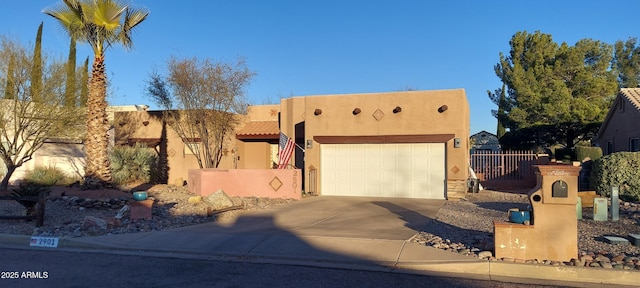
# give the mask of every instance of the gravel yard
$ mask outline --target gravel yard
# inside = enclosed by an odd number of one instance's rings
[[[411,240],[415,242],[429,246],[454,252],[467,254],[477,257],[483,251],[493,251],[493,220],[508,221],[507,211],[511,208],[527,209],[529,202],[526,194],[518,193],[509,193],[484,190],[479,193],[468,194],[466,200],[455,202],[447,202],[438,213],[436,218]],[[640,269],[640,263],[637,259],[640,255],[640,248],[631,244],[627,245],[610,244],[604,241],[603,236],[616,236],[626,238],[630,234],[640,234],[640,204],[636,203],[621,202],[620,221],[593,221],[593,208],[583,208],[583,219],[578,220],[578,247],[581,260],[583,265],[593,259],[605,257],[609,260],[609,264],[597,263],[602,267],[614,266],[623,262],[630,268]],[[622,257],[629,261],[611,261],[613,259]],[[624,269],[624,265],[618,267]]]
[[[19,220],[0,220],[0,233],[28,235],[80,237],[111,234],[133,233],[169,229],[209,222],[232,220],[239,215],[248,211],[287,204],[296,200],[288,199],[273,199],[250,197],[241,198],[231,197],[233,204],[244,208],[216,214],[212,212],[212,205],[188,192],[186,187],[178,187],[171,185],[157,185],[147,189],[149,198],[154,200],[152,219],[129,219],[127,211],[119,222],[114,219],[122,207],[132,199],[131,193],[123,192],[116,189],[110,189],[106,192],[86,191],[68,187],[55,187],[50,195],[46,205],[45,222],[43,227],[35,227],[35,223]],[[15,201],[0,201],[0,215],[23,215],[24,208]],[[100,223],[96,223],[100,219],[106,220],[104,226]]]

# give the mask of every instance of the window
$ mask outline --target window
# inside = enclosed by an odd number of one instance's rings
[[[629,151],[631,152],[635,152],[640,151],[640,143],[639,138],[630,138],[629,143]]]

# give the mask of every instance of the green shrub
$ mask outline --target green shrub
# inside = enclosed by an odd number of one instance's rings
[[[640,200],[640,152],[619,152],[604,156],[594,162],[593,168],[590,177],[591,187],[595,189],[598,194],[610,197],[611,186],[615,186],[619,187],[620,198],[626,200]]]
[[[53,166],[40,166],[33,169],[27,171],[24,178],[25,182],[43,186],[66,185],[70,184],[77,180],[72,177],[70,177],[62,170]]]
[[[45,193],[45,196],[49,194],[51,190],[47,187],[42,185],[31,182],[22,182],[24,183],[20,183],[18,187],[12,189],[11,195],[15,197],[32,196],[38,196],[42,193]]]
[[[603,156],[602,149],[598,147],[576,146],[575,148],[576,160],[581,162],[587,157],[591,159],[591,161],[594,161],[599,159]]]
[[[116,184],[124,184],[136,182],[150,183],[154,173],[157,169],[158,157],[156,152],[152,149],[147,148],[145,145],[137,144],[133,147],[125,146],[118,146],[113,149],[110,155],[113,179]]]
[[[565,162],[566,161],[572,161],[576,159],[576,156],[574,150],[570,148],[556,148],[555,151],[555,159],[559,161]]]
[[[11,195],[16,198],[19,198],[15,200],[24,207],[26,211],[26,215],[33,215],[35,211],[35,206],[38,201],[36,200],[32,200],[18,199],[21,197],[30,197],[39,196],[42,192],[46,197],[51,191],[48,187],[33,183],[29,182],[19,183],[19,185],[17,188],[12,189]]]

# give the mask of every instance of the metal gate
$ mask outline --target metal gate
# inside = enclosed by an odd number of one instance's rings
[[[471,156],[471,166],[483,186],[490,189],[506,189],[531,188],[536,185],[536,178],[533,166],[538,158],[537,154],[532,151],[486,151],[476,150]]]

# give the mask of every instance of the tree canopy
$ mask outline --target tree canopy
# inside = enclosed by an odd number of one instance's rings
[[[526,129],[540,132],[538,133],[517,133],[523,137],[518,141],[520,146],[528,146],[532,143],[548,143],[555,142],[571,147],[577,142],[590,136],[603,120],[616,93],[618,87],[616,70],[610,68],[613,60],[613,46],[600,41],[589,39],[582,39],[572,46],[565,43],[557,44],[549,34],[538,32],[531,34],[524,31],[515,34],[510,41],[510,52],[506,55],[500,53],[500,60],[495,66],[495,73],[506,86],[506,96],[502,105],[497,103],[504,112],[503,124],[508,129],[512,139],[517,130]],[[494,102],[499,102],[499,93],[489,93]],[[531,139],[535,135],[544,139]]]
[[[182,58],[172,57],[168,62],[168,69],[166,77],[153,71],[147,84],[146,94],[165,110],[163,118],[181,138],[196,158],[201,168],[217,168],[223,156],[226,143],[239,120],[238,115],[246,112],[247,103],[244,97],[244,89],[249,83],[255,74],[247,68],[244,60],[240,59],[235,63],[216,62],[210,59]]]
[[[637,44],[637,38],[631,38],[626,41],[616,41],[615,45],[615,56],[613,65],[619,72],[618,80],[621,88],[635,88],[640,87],[640,48]]]

